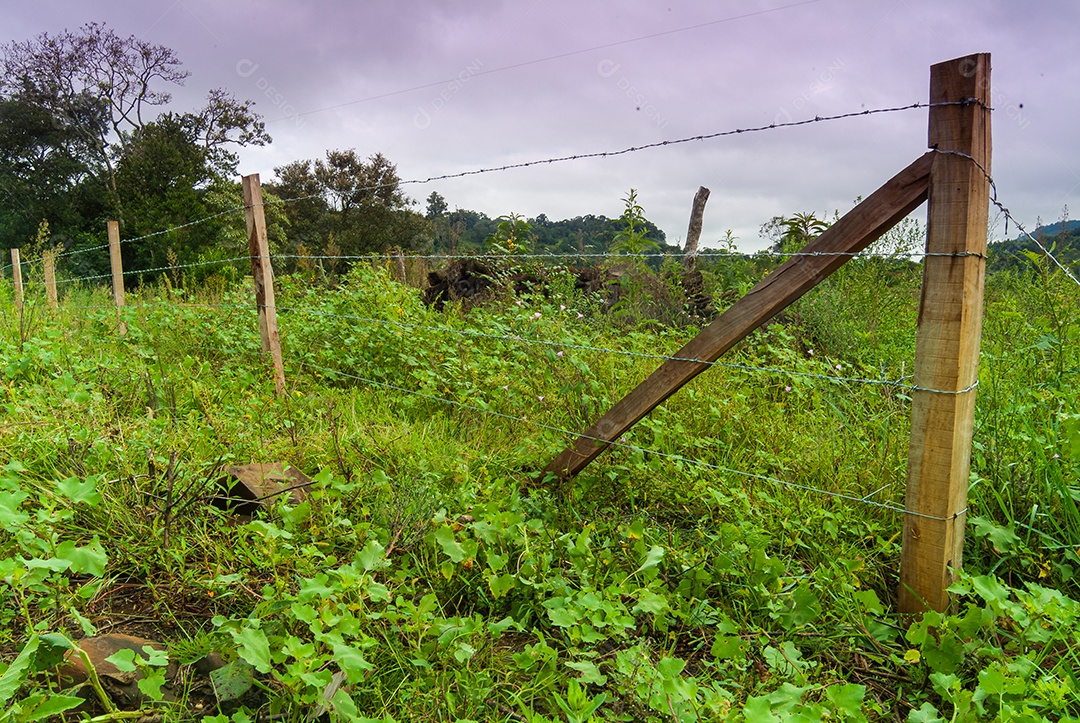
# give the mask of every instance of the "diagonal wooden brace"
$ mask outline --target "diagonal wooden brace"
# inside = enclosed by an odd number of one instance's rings
[[[656,370],[546,466],[541,479],[552,473],[561,480],[577,474],[625,432],[655,408],[736,344],[847,262],[853,253],[863,250],[926,200],[934,152],[929,152],[915,161],[859,204],[793,257],[764,279],[689,342]]]

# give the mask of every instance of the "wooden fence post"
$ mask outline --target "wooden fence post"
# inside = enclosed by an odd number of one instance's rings
[[[16,311],[21,314],[23,310],[24,300],[24,293],[21,266],[19,248],[13,248],[10,250],[12,262],[13,277]]]
[[[121,311],[125,303],[124,285],[120,243],[118,221],[109,220],[107,226],[113,292],[119,335],[126,335],[127,327],[121,316]]]
[[[927,249],[916,343],[912,413],[899,596],[901,613],[917,613],[929,609],[944,611],[951,605],[947,589],[953,580],[953,571],[961,568],[982,317],[991,151],[990,116],[990,54],[977,54],[933,65],[930,80],[929,145],[937,150],[962,154],[937,153],[930,174]]]
[[[15,284],[15,310],[19,313],[23,313],[23,266],[18,259],[18,249],[11,249],[11,277]]]
[[[276,394],[281,397],[285,392],[285,381],[274,297],[273,278],[259,174],[251,174],[242,178],[243,190],[249,247],[255,289],[263,351],[271,354]]]
[[[391,250],[393,258],[395,273],[398,283],[404,285],[407,281],[407,277],[403,249],[399,246],[394,246]]]
[[[59,311],[57,288],[56,288],[55,265],[57,253],[54,249],[43,252],[43,265],[45,282],[47,299],[51,309],[55,312]]]

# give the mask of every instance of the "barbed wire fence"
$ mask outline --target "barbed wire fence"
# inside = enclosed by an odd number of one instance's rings
[[[948,394],[964,394],[973,390],[977,383],[961,390],[941,390],[914,385],[905,373],[888,379],[883,368],[880,378],[805,371],[617,349],[569,340],[549,339],[512,334],[500,334],[350,314],[336,314],[313,308],[277,306],[275,310],[286,315],[332,319],[349,324],[391,327],[402,331],[431,333],[546,348],[558,354],[574,351],[661,362],[683,361],[725,368],[751,374],[766,374],[838,385],[871,385],[905,393],[920,391]],[[618,440],[604,440],[534,419],[491,409],[490,405],[472,404],[305,360],[293,362],[294,372],[311,371],[478,414],[525,425],[571,440],[584,437],[636,453],[642,453],[731,475],[764,481],[783,487],[863,504],[901,514],[912,514],[937,520],[952,519],[917,514],[898,505],[872,499],[881,489],[867,495],[855,495],[784,480],[779,477],[729,468],[715,463]],[[475,169],[364,187],[357,192],[377,191],[390,185],[417,185],[545,165],[611,157],[694,142],[831,121],[949,105],[968,105],[979,102],[971,99],[954,103],[918,103],[696,135],[610,151],[591,152]],[[413,259],[444,262],[466,260],[563,262],[568,260],[653,259],[674,258],[672,253],[615,254],[608,252],[564,252],[517,254],[491,253],[439,254],[408,254]],[[1070,269],[1020,223],[998,198],[997,185],[988,172],[971,156],[953,151],[936,151],[964,157],[975,163],[992,187],[992,205],[1076,285],[1080,283]],[[219,259],[163,265],[121,272],[124,278],[243,264],[251,260],[250,254]],[[864,252],[791,252],[767,251],[762,256],[778,259],[827,256],[905,258],[917,260],[933,256],[965,256],[971,253],[939,254],[916,251],[900,254]],[[385,262],[401,258],[398,254],[377,253],[352,255],[306,254],[275,254],[271,260],[352,262],[363,263]],[[237,206],[163,230],[119,240],[121,245],[130,245],[245,212],[249,206]],[[68,285],[91,284],[112,278],[112,273],[62,278],[55,283]],[[55,259],[67,259],[108,249],[109,244],[58,252]],[[749,258],[735,251],[706,249],[697,256],[708,259]],[[253,311],[251,305],[223,303],[200,305],[220,312]],[[267,201],[262,206],[289,204],[322,198],[321,194]],[[219,352],[264,356],[253,350],[215,349]],[[41,262],[40,257],[19,262],[31,265]],[[86,305],[83,309],[110,309],[114,307]],[[43,286],[45,282],[27,281],[26,286]],[[13,268],[13,263],[0,268],[0,274]]]

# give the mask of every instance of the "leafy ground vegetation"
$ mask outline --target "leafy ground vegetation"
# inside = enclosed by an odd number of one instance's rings
[[[8,284],[0,289],[0,450],[0,703],[5,721],[35,721],[58,715],[109,720],[310,721],[325,715],[344,721],[863,721],[1077,720],[1080,715],[1080,529],[1079,288],[1046,266],[991,275],[988,287],[964,571],[955,586],[956,611],[904,620],[895,610],[903,498],[910,402],[902,386],[851,381],[900,379],[911,370],[920,268],[912,262],[857,259],[657,410],[575,480],[560,485],[537,480],[540,469],[579,431],[697,331],[693,324],[655,321],[657,275],[641,268],[623,278],[626,292],[613,309],[554,274],[546,292],[436,312],[379,266],[357,265],[331,288],[308,275],[280,279],[277,300],[289,388],[279,399],[264,363],[250,291],[243,286],[145,287],[130,295],[123,338],[104,289],[71,289],[57,315],[34,299],[17,315]],[[128,710],[102,700],[100,680],[67,690],[47,673],[79,639],[120,631],[163,641],[168,655],[148,649],[113,656],[117,668],[139,672],[142,700]],[[250,520],[208,504],[225,465],[278,460],[312,475],[309,498],[297,505],[282,498]],[[738,259],[703,265],[715,292],[745,289],[770,261]],[[212,651],[221,657],[209,697],[201,694],[193,663]]]

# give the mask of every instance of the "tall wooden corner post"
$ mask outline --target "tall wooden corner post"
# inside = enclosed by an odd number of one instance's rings
[[[285,382],[274,298],[273,277],[264,211],[263,199],[258,173],[242,177],[242,181],[250,256],[254,281],[263,353],[270,353],[273,366],[275,389],[278,396],[284,395]]]
[[[930,82],[929,145],[937,151],[930,172],[927,249],[917,334],[912,413],[899,603],[901,613],[917,613],[929,609],[944,611],[951,605],[947,589],[961,565],[982,318],[991,152],[990,91],[990,54],[977,54],[933,65]]]

